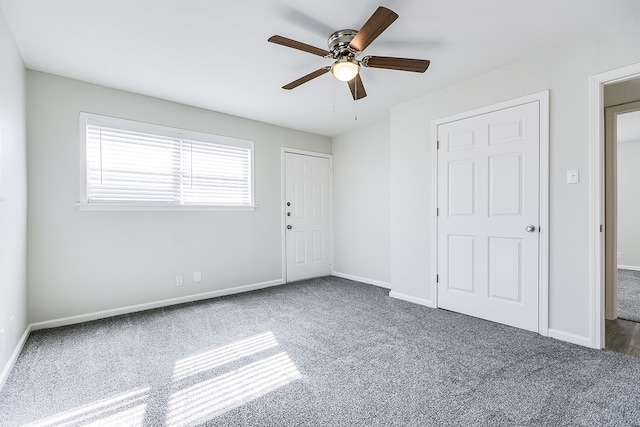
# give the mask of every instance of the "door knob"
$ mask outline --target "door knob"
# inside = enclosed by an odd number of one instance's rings
[[[526,231],[530,233],[534,232],[536,229],[537,228],[533,225],[529,225],[526,227]]]
[[[289,230],[292,229],[292,225],[287,225],[287,229]]]

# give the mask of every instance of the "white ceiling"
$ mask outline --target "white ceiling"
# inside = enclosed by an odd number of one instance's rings
[[[366,0],[347,2],[340,0],[305,2],[290,0],[54,0],[0,0],[2,8],[28,68],[302,130],[333,136],[387,116],[393,105],[540,53],[561,45],[637,21],[640,14],[640,0]],[[365,54],[431,59],[431,67],[423,74],[364,68],[362,75],[368,96],[354,103],[346,85],[326,74],[291,91],[281,89],[282,85],[330,63],[327,59],[266,42],[269,36],[277,34],[326,49],[326,39],[331,32],[345,28],[359,29],[380,4],[399,13],[399,19],[365,50]]]

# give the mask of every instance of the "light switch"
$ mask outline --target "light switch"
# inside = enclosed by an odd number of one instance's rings
[[[567,170],[567,183],[570,184],[576,184],[580,182],[579,171],[579,169],[574,169],[570,170]]]

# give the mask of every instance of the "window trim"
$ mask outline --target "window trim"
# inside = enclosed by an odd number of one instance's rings
[[[254,142],[250,140],[211,134],[148,123],[84,112],[80,112],[79,119],[80,195],[80,201],[75,204],[79,210],[90,211],[252,211],[258,207],[255,203],[255,185]],[[166,203],[133,202],[113,203],[88,202],[87,185],[88,181],[87,174],[87,133],[86,128],[88,122],[95,125],[119,128],[131,131],[150,133],[173,138],[187,139],[234,146],[249,146],[251,175],[250,182],[251,189],[250,193],[251,205],[204,205],[191,204],[185,205]]]

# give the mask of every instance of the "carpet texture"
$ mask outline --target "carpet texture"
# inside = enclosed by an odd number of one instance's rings
[[[640,421],[640,359],[618,353],[586,349],[529,332],[449,312],[427,308],[387,297],[389,291],[339,278],[330,277],[299,282],[269,289],[32,333],[0,396],[0,426],[31,425],[108,425],[183,426],[190,425],[235,426],[428,426],[456,425],[503,426],[547,425],[552,426],[637,425]]]
[[[618,269],[617,295],[618,301],[618,317],[624,319],[636,322],[640,322],[640,271],[624,270]]]

